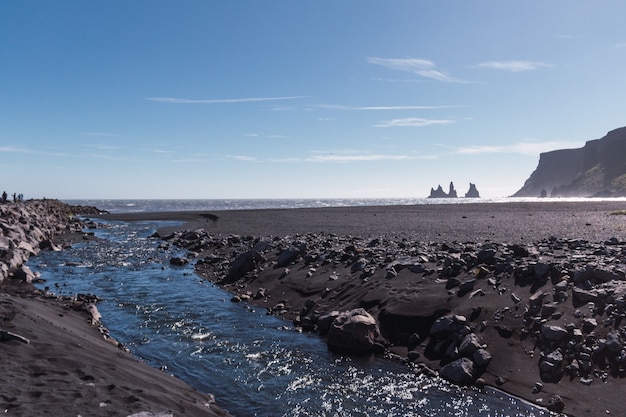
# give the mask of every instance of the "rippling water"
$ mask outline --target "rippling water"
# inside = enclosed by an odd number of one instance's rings
[[[548,416],[547,412],[493,390],[479,393],[454,387],[440,380],[416,375],[404,365],[380,358],[349,358],[330,353],[323,341],[315,335],[299,333],[287,322],[265,314],[261,309],[229,302],[231,295],[194,275],[193,267],[170,267],[169,258],[181,254],[178,250],[149,237],[157,228],[165,226],[164,222],[121,223],[108,222],[95,233],[101,240],[82,243],[62,252],[45,252],[31,259],[28,266],[40,272],[46,283],[39,285],[59,294],[93,293],[102,299],[98,307],[112,336],[122,342],[138,357],[156,367],[167,367],[167,371],[185,381],[200,391],[213,393],[220,405],[237,416]]]

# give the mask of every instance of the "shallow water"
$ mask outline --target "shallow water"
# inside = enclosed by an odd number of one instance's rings
[[[407,366],[380,358],[349,358],[330,353],[323,341],[317,335],[298,333],[290,323],[268,315],[261,309],[229,302],[231,295],[194,275],[193,267],[170,267],[169,258],[183,253],[149,236],[165,222],[143,222],[139,223],[103,222],[105,227],[95,230],[101,240],[82,243],[62,252],[45,252],[31,259],[28,265],[47,281],[39,286],[60,294],[93,293],[103,300],[97,305],[112,336],[124,344],[138,357],[156,367],[166,367],[166,371],[185,381],[200,391],[215,394],[218,404],[237,416],[546,416],[547,412],[493,390],[479,393],[454,387],[441,380],[417,376]]]

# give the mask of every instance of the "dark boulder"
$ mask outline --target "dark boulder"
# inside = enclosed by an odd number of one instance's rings
[[[330,348],[337,351],[355,354],[361,354],[374,352],[377,348],[380,337],[380,331],[377,323],[373,316],[363,309],[359,308],[341,313],[334,319],[330,327],[327,338],[327,343]]]

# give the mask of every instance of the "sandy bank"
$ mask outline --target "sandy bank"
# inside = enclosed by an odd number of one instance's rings
[[[181,381],[134,358],[106,336],[106,330],[99,326],[97,309],[91,301],[82,302],[72,298],[60,298],[49,296],[35,289],[31,283],[37,273],[22,265],[26,260],[43,250],[61,250],[62,246],[91,237],[80,232],[83,226],[73,215],[81,212],[95,215],[97,210],[73,207],[54,200],[30,201],[0,205],[0,343],[4,351],[1,362],[0,382],[3,387],[0,397],[0,410],[7,415],[24,416],[128,416],[140,413],[144,416],[223,416],[227,415],[214,402],[211,395],[200,393]]]

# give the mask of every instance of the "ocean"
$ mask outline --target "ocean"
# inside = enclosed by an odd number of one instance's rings
[[[398,205],[468,204],[475,203],[538,202],[548,202],[591,201],[587,198],[516,198],[505,197],[501,198],[420,198],[352,199],[72,199],[63,201],[69,204],[92,206],[113,213],[139,212],[182,211],[208,211],[231,210],[264,209],[314,208],[333,207],[389,206]],[[625,197],[615,199],[593,199],[593,201],[626,201]]]

